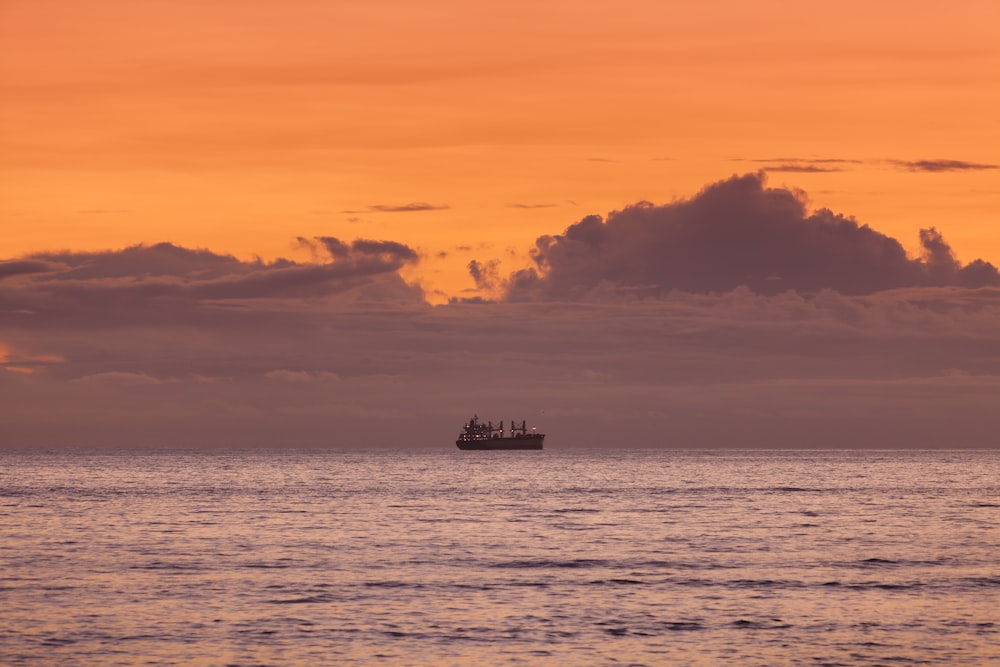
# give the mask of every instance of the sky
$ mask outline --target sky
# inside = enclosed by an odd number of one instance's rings
[[[996,447],[1000,416],[1000,230],[1000,5],[979,1],[933,2],[525,2],[250,0],[1,0],[0,10],[0,446],[448,446],[467,417],[528,420],[548,433],[547,446]]]

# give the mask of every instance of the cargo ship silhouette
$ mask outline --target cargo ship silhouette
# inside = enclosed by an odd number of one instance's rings
[[[498,426],[494,427],[491,421],[484,423],[479,422],[478,416],[474,416],[468,423],[463,425],[463,429],[456,442],[457,447],[462,450],[539,450],[543,449],[544,434],[536,432],[534,428],[529,430],[526,426],[526,421],[522,421],[520,427],[512,420],[510,428],[505,434],[502,420]]]

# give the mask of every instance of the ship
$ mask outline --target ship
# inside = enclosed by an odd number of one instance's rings
[[[534,428],[528,429],[524,420],[519,427],[514,421],[510,421],[510,428],[505,432],[502,420],[498,426],[494,426],[491,421],[483,423],[478,420],[478,416],[474,416],[464,426],[456,442],[457,447],[462,450],[542,450],[545,435],[537,432]]]

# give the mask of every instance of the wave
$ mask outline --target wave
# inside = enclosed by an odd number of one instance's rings
[[[306,596],[295,598],[266,600],[263,602],[270,604],[302,604],[323,603],[327,603],[335,601],[337,597],[327,594],[322,594],[320,595]]]
[[[785,622],[780,619],[772,619],[753,621],[754,620],[739,619],[731,623],[730,626],[735,628],[746,629],[772,630],[777,629],[786,629],[794,627],[790,624]]]
[[[580,568],[605,567],[609,565],[609,561],[601,559],[585,559],[557,560],[539,559],[537,560],[517,560],[494,564],[493,567],[504,569],[508,568],[515,569],[556,568]]]

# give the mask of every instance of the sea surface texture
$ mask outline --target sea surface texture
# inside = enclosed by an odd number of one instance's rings
[[[838,451],[548,451],[539,452],[434,452],[0,453],[0,665],[1000,665],[1000,451],[872,452]]]

